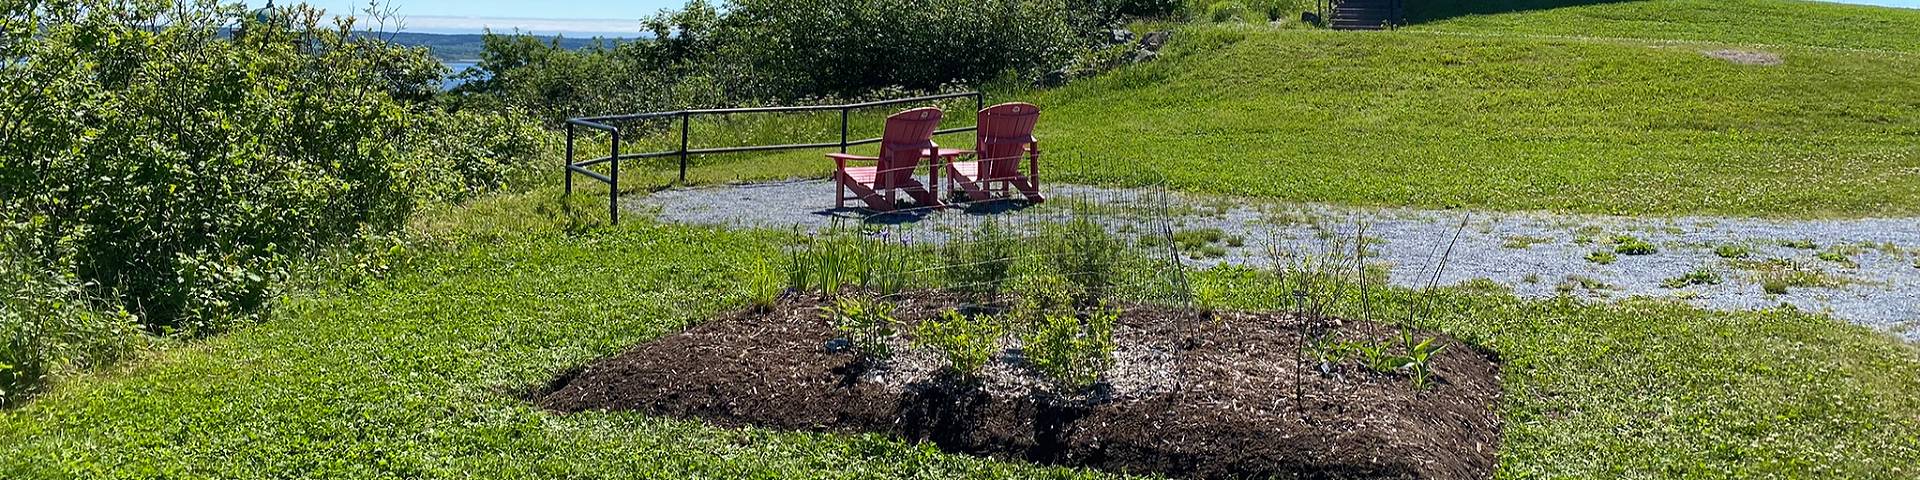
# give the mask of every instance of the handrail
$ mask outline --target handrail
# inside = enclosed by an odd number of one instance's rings
[[[696,109],[570,118],[566,120],[566,152],[565,193],[570,196],[573,190],[573,175],[578,173],[609,185],[609,214],[613,223],[618,224],[619,162],[623,160],[679,156],[678,184],[686,184],[689,158],[693,155],[811,149],[838,147],[843,154],[848,147],[878,143],[882,138],[853,140],[849,138],[849,119],[851,110],[901,104],[970,97],[975,100],[976,110],[984,108],[984,95],[977,91],[964,92],[836,105],[788,106],[712,109]],[[695,116],[764,113],[827,112],[840,111],[841,139],[837,142],[772,145],[758,145],[696,149],[690,148],[691,118]],[[680,147],[676,150],[642,153],[622,154],[620,150],[623,130],[614,123],[677,118],[680,122]],[[575,161],[576,126],[609,133],[611,144],[609,155],[583,161]],[[972,127],[951,128],[935,131],[936,136],[977,130],[977,125]],[[609,164],[609,174],[602,175],[587,168],[602,164]]]

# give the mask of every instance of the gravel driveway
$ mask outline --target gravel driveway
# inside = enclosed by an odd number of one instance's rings
[[[1711,309],[1758,309],[1786,304],[1890,332],[1911,341],[1920,341],[1920,218],[1798,221],[1708,217],[1641,218],[1533,213],[1368,208],[1270,202],[1170,193],[1170,220],[1180,232],[1219,229],[1218,241],[1189,253],[1187,262],[1199,266],[1220,264],[1269,265],[1265,245],[1309,251],[1324,248],[1327,232],[1350,237],[1358,225],[1366,225],[1376,262],[1389,267],[1392,283],[1417,287],[1434,248],[1461,232],[1441,284],[1487,279],[1507,286],[1526,298],[1567,294],[1601,299],[1637,296],[1668,297]],[[955,211],[870,219],[853,210],[832,210],[833,187],[830,182],[811,180],[671,190],[623,199],[628,209],[651,213],[665,221],[747,228],[821,227],[837,218],[923,225],[956,224],[970,214]],[[1161,192],[1052,185],[1047,188],[1054,199],[1136,202]],[[1616,253],[1633,238],[1647,242],[1655,251],[1643,254]],[[940,242],[938,233],[921,237]]]

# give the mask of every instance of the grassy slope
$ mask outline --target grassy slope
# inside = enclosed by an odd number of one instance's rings
[[[1465,32],[1500,35],[1565,35],[1673,40],[1768,45],[1791,45],[1920,53],[1920,10],[1888,8],[1792,0],[1643,0],[1621,1],[1539,0],[1438,0],[1408,3],[1414,30]],[[1556,8],[1536,8],[1570,4],[1575,6]]]
[[[1768,68],[1740,66],[1705,57],[1694,48],[1607,42],[1458,37],[1416,33],[1364,34],[1312,31],[1189,31],[1186,57],[1125,71],[1042,95],[1051,115],[1047,133],[1054,148],[1089,162],[1160,165],[1175,188],[1350,204],[1557,210],[1617,214],[1707,213],[1770,216],[1887,215],[1920,214],[1920,83],[1920,58],[1784,48],[1787,65]]]
[[[443,217],[459,225],[437,229],[451,246],[424,254],[415,266],[360,288],[310,293],[288,300],[271,322],[169,353],[119,374],[73,380],[23,409],[0,413],[0,478],[286,477],[425,478],[1055,477],[1087,474],[947,455],[873,436],[838,436],[716,429],[703,424],[629,414],[544,415],[512,397],[513,391],[737,303],[738,266],[777,248],[777,236],[634,223],[621,229],[577,228],[570,234],[545,220],[537,196],[499,199]],[[1653,477],[1778,475],[1791,478],[1911,478],[1898,470],[1920,462],[1920,351],[1868,330],[1791,312],[1713,314],[1669,303],[1637,302],[1614,305],[1519,301],[1508,295],[1465,292],[1448,297],[1445,317],[1421,322],[1489,347],[1506,359],[1502,476]],[[1260,308],[1280,296],[1267,276],[1231,270],[1201,274],[1234,307]]]
[[[1920,49],[1920,12],[1787,1],[1648,0],[1481,16],[1452,16],[1402,32],[1360,33],[1211,25],[1182,30],[1166,59],[1044,93],[999,93],[994,100],[1031,99],[1050,109],[1041,133],[1052,163],[1069,162],[1069,171],[1111,171],[1074,180],[1133,184],[1161,181],[1150,166],[1178,189],[1337,203],[1627,214],[1721,214],[1788,217],[1905,216],[1920,212],[1920,75],[1920,54],[1839,51],[1803,45]],[[692,174],[696,182],[825,175],[828,162],[812,152],[766,156],[705,158]],[[1737,43],[1771,38],[1769,50],[1785,57],[1780,67],[1741,66],[1703,56],[1700,51],[1734,46],[1609,39],[1556,39],[1502,33],[1509,31],[1650,38],[1694,38]],[[780,125],[814,124],[811,140],[838,138],[816,121],[777,120]],[[970,144],[959,135],[942,144]],[[667,171],[664,163],[640,170]]]

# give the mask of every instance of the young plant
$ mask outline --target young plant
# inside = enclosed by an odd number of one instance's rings
[[[1078,303],[1082,305],[1092,305],[1106,300],[1111,293],[1111,289],[1119,275],[1119,265],[1126,244],[1107,232],[1106,228],[1091,218],[1083,215],[1075,218],[1056,228],[1054,238],[1046,255],[1052,261],[1054,269],[1078,287]]]
[[[1643,239],[1632,236],[1622,235],[1614,238],[1614,252],[1619,254],[1633,256],[1650,255],[1658,252],[1658,249],[1651,243]]]
[[[1860,247],[1852,245],[1836,245],[1816,254],[1816,258],[1825,261],[1845,266],[1851,268],[1857,268],[1858,264],[1852,257],[1857,254],[1862,250]]]
[[[770,308],[775,304],[783,290],[773,266],[764,258],[759,258],[751,268],[746,269],[746,292],[750,303],[754,308],[765,309]]]
[[[1355,342],[1352,346],[1362,366],[1374,372],[1384,374],[1393,372],[1405,363],[1401,357],[1393,355],[1390,350],[1390,344],[1385,342],[1368,341]]]
[[[993,316],[977,316],[970,318],[958,311],[952,309],[943,312],[941,320],[921,322],[915,329],[915,344],[939,352],[946,361],[953,372],[965,378],[976,378],[998,351],[999,342],[1005,336],[1006,330],[1003,322]]]
[[[1721,258],[1732,259],[1740,259],[1749,257],[1752,251],[1746,246],[1729,244],[1720,246],[1715,249],[1715,254]]]
[[[1618,258],[1617,254],[1613,251],[1605,250],[1595,250],[1585,257],[1589,262],[1601,265],[1609,265],[1617,262]]]
[[[1716,285],[1722,283],[1723,279],[1719,273],[1711,268],[1701,267],[1685,275],[1665,280],[1662,284],[1664,288],[1675,289],[1701,285]]]
[[[1429,338],[1416,344],[1412,332],[1405,332],[1402,337],[1407,353],[1400,368],[1408,372],[1416,389],[1424,389],[1430,385],[1434,374],[1431,365],[1432,358],[1445,349],[1445,345],[1435,344],[1436,338]]]
[[[998,292],[1016,256],[1016,240],[1000,222],[990,217],[982,220],[976,228],[972,229],[965,240],[947,245],[944,249],[945,262],[943,270],[951,287],[960,291],[985,295],[991,295]]]
[[[1306,347],[1322,375],[1331,375],[1335,367],[1353,358],[1355,354],[1354,344],[1338,341],[1337,336],[1330,332],[1311,339]]]
[[[1095,384],[1113,364],[1114,330],[1120,310],[1103,307],[1081,318],[1070,314],[1052,313],[1045,316],[1044,320],[1022,339],[1024,352],[1029,363],[1051,383],[1068,391],[1083,390]]]
[[[855,295],[839,298],[831,305],[823,308],[823,315],[835,329],[851,344],[854,351],[869,360],[884,361],[891,358],[893,352],[888,341],[896,335],[899,322],[893,317],[894,305],[875,298]]]

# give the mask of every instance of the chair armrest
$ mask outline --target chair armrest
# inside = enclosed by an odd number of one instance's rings
[[[881,160],[877,157],[873,157],[840,153],[829,153],[825,155],[830,159],[834,159],[838,168],[845,168],[847,161],[876,161]]]

